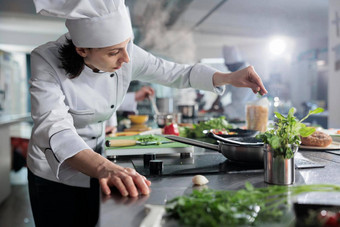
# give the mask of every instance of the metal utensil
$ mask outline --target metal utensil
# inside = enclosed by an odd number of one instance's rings
[[[105,143],[107,147],[122,147],[129,146],[140,145],[144,146],[151,145],[157,145],[169,143],[173,143],[173,141],[157,141],[145,142],[141,142],[137,140],[127,140],[121,139],[123,140],[107,140]]]
[[[167,194],[166,193],[164,201],[162,201],[162,205],[148,204],[146,204],[144,205],[146,209],[147,213],[146,217],[143,220],[140,225],[140,227],[160,227],[161,225],[162,218],[166,211]]]
[[[140,225],[140,227],[160,227],[162,218],[165,213],[165,206],[163,205],[159,205],[145,204],[145,208],[146,208],[149,210],[147,215],[143,220]]]
[[[149,96],[150,101],[154,110],[156,115],[159,115],[160,113],[156,104],[154,97]]]

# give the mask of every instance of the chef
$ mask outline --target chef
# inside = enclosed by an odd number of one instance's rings
[[[34,122],[29,148],[28,161],[28,174],[30,199],[36,226],[93,226],[97,223],[99,211],[99,184],[104,194],[110,194],[112,189],[118,190],[122,196],[136,197],[140,194],[146,195],[150,193],[151,182],[132,169],[118,166],[100,155],[104,145],[105,135],[105,121],[110,118],[123,101],[131,80],[139,80],[179,88],[193,87],[222,94],[226,83],[238,87],[250,87],[254,92],[267,93],[261,80],[252,67],[231,73],[222,73],[201,64],[189,65],[173,63],[154,56],[133,44],[131,22],[123,0],[82,0],[64,1],[34,0],[37,13],[66,18],[66,25],[69,32],[61,37],[57,41],[49,42],[38,47],[31,52],[31,74],[30,85],[32,118]]]

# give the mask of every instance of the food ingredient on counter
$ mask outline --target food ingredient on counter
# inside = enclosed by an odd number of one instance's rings
[[[294,153],[291,146],[287,145],[295,145],[299,146],[301,142],[301,137],[306,137],[312,134],[315,130],[315,128],[309,127],[302,123],[306,119],[312,114],[322,113],[325,110],[321,108],[317,108],[311,111],[302,119],[299,122],[294,115],[295,108],[294,110],[293,106],[289,111],[287,117],[286,117],[276,111],[275,114],[278,119],[278,121],[275,128],[258,135],[256,137],[262,140],[265,144],[269,144],[273,149],[275,151],[274,156],[281,156],[285,158],[285,159],[289,159],[293,157]]]
[[[198,124],[193,124],[193,128],[185,127],[181,127],[179,128],[180,134],[180,136],[190,138],[198,138],[205,137],[204,133],[202,132],[205,130],[213,130],[211,129],[218,130],[227,130],[233,128],[228,122],[225,118],[226,117],[222,116],[218,118],[213,118],[210,120],[201,122]]]
[[[212,129],[211,132],[215,134],[216,135],[237,135],[237,132],[232,132],[228,130],[223,129],[221,130]]]
[[[310,146],[321,147],[325,147],[329,146],[332,142],[333,141],[331,136],[324,132],[320,131],[315,131],[314,133],[306,137],[301,137],[301,145]]]
[[[148,115],[128,115],[128,117],[134,125],[135,124],[142,124],[148,121],[149,117]]]
[[[194,190],[192,194],[188,196],[180,196],[173,199],[168,202],[167,213],[173,218],[178,219],[181,224],[189,226],[222,226],[251,225],[261,225],[261,223],[280,222],[284,222],[283,217],[288,207],[288,199],[303,193],[312,192],[340,192],[340,186],[336,185],[316,184],[291,186],[291,187],[275,185],[262,188],[255,188],[247,181],[244,188],[236,191],[219,191],[210,189],[198,190]]]
[[[155,142],[161,140],[157,137],[153,135],[141,135],[137,137],[136,140],[142,143],[153,142]]]
[[[321,226],[330,227],[339,227],[340,225],[340,211],[336,212],[329,211],[323,210],[323,212],[322,210],[318,216],[318,221],[323,225]]]
[[[295,204],[294,210],[297,211],[297,225],[295,226],[316,227],[339,227],[340,225],[340,208],[339,206],[331,205],[327,205],[325,206],[321,204]],[[299,211],[296,210],[299,209]]]
[[[205,176],[201,175],[195,175],[192,179],[193,184],[196,185],[201,185],[199,186],[207,184],[209,181]]]
[[[164,129],[164,134],[169,135],[174,135],[179,136],[180,134],[179,135],[179,130],[177,124],[173,123],[170,124],[165,126]]]

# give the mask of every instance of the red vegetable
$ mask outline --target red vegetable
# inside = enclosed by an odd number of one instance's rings
[[[173,135],[179,136],[179,132],[177,124],[173,123],[170,124],[165,126],[164,129],[164,134]]]
[[[321,211],[318,217],[321,222],[323,227],[339,227],[340,225],[340,212],[335,213],[330,211]]]

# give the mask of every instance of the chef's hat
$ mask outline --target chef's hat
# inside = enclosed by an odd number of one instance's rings
[[[224,55],[225,64],[230,64],[242,62],[244,61],[240,52],[237,46],[223,46],[223,57]]]
[[[74,45],[78,47],[95,48],[106,47],[118,44],[132,37],[132,29],[129,14],[124,3],[124,0],[46,0],[34,0],[36,11],[42,15],[59,17],[67,19],[65,23],[68,29]]]

